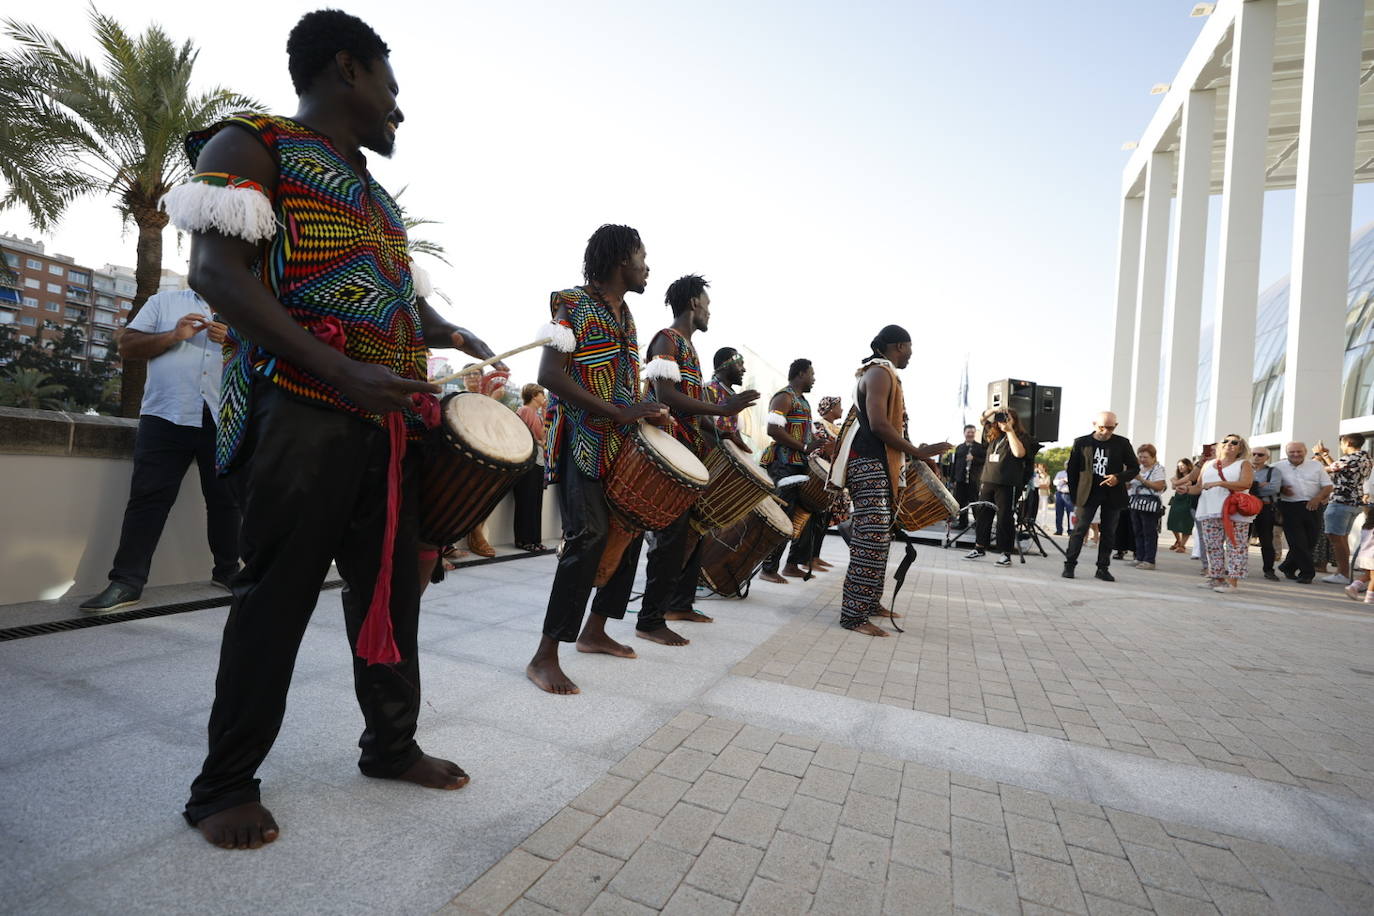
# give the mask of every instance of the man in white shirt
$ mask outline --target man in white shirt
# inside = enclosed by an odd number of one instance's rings
[[[1277,568],[1288,578],[1304,584],[1313,582],[1315,570],[1312,554],[1317,538],[1322,535],[1318,511],[1333,489],[1329,474],[1319,463],[1307,460],[1307,446],[1301,442],[1290,442],[1284,447],[1288,459],[1276,463],[1274,467],[1282,481],[1279,497],[1279,507],[1289,551],[1287,557]]]
[[[148,360],[146,381],[134,451],[134,466],[120,540],[109,575],[110,586],[80,606],[89,611],[111,611],[138,603],[146,583],[153,554],[187,469],[193,461],[197,464],[206,505],[208,542],[214,559],[210,582],[228,590],[229,579],[238,571],[239,510],[227,482],[216,475],[214,466],[216,427],[222,369],[221,345],[227,328],[215,319],[207,303],[192,290],[161,292],[150,298],[119,336],[118,345],[122,358]]]

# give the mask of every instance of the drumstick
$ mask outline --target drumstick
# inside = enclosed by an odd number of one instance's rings
[[[430,383],[442,385],[456,380],[469,373],[478,372],[485,367],[527,350],[546,345],[554,340],[550,337],[546,337],[493,356],[482,361],[469,366],[459,371],[446,376],[430,379]]]

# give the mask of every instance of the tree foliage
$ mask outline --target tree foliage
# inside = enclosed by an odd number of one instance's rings
[[[44,394],[43,409],[66,409],[82,412],[93,409],[105,413],[114,413],[118,407],[118,389],[111,390],[110,382],[118,377],[108,360],[90,360],[89,365],[83,365],[84,335],[76,328],[64,328],[47,321],[45,329],[58,335],[40,342],[26,343],[21,341],[14,325],[0,325],[0,361],[5,367],[2,374],[8,384],[21,374],[31,383],[34,376],[41,376],[52,389]],[[7,406],[39,407],[35,404],[15,402],[15,389],[0,387],[0,402]]]
[[[92,61],[36,27],[8,18],[2,30],[13,46],[0,54],[0,177],[7,186],[0,209],[22,208],[36,229],[51,233],[74,200],[89,195],[112,195],[123,219],[137,225],[136,291],[130,318],[159,287],[163,231],[169,218],[158,206],[165,193],[189,176],[190,168],[182,146],[186,134],[241,110],[262,108],[254,99],[219,86],[198,93],[192,91],[192,76],[198,52],[191,41],[178,44],[157,25],[149,25],[142,34],[132,34],[114,19],[91,8],[90,21],[103,59]],[[129,361],[125,365],[122,407],[126,415],[136,415],[142,395],[144,363]]]

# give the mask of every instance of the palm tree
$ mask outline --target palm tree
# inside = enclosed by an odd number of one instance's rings
[[[169,217],[158,208],[162,197],[190,174],[182,143],[186,134],[241,110],[262,108],[254,99],[218,86],[193,95],[190,82],[198,52],[190,40],[178,46],[158,25],[151,25],[140,35],[131,35],[120,23],[92,8],[89,20],[104,56],[99,63],[83,57],[37,27],[6,19],[3,32],[15,45],[0,54],[0,177],[8,184],[0,208],[23,207],[37,230],[51,232],[73,200],[90,194],[113,194],[123,218],[137,227],[135,279],[137,287],[130,319],[158,288],[162,261],[162,234]],[[146,371],[143,361],[124,361],[120,412],[137,417]]]
[[[65,388],[59,384],[50,384],[48,376],[35,369],[24,369],[16,368],[9,371],[6,376],[0,378],[0,402],[7,406],[32,409],[61,409]]]

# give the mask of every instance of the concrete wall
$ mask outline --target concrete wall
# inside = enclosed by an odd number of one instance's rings
[[[0,605],[96,593],[104,587],[118,539],[132,471],[132,450],[137,421],[0,407],[0,569]],[[168,519],[151,568],[149,585],[167,585],[208,580],[212,565],[205,534],[205,513],[195,466],[191,467]],[[504,499],[488,520],[487,536],[498,548],[513,543],[511,497]],[[561,536],[555,490],[545,491],[543,543],[553,547]]]

